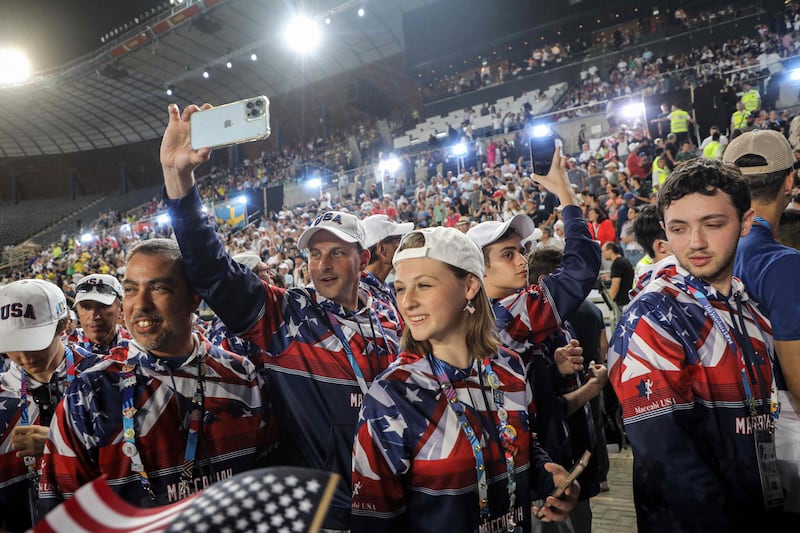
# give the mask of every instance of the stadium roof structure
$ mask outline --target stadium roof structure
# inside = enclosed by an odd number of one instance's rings
[[[318,50],[302,59],[284,46],[282,29],[293,13],[285,0],[184,0],[88,55],[53,70],[39,74],[20,85],[0,89],[0,157],[24,157],[85,151],[124,145],[161,137],[166,124],[168,102],[181,104],[210,102],[218,104],[262,94],[269,96],[285,94],[300,87],[394,56],[404,50],[402,14],[436,0],[316,0],[313,14],[326,34]],[[363,18],[356,13],[361,6],[367,11]],[[174,88],[172,97],[165,94],[168,87]],[[203,77],[203,71],[209,71],[209,79]]]

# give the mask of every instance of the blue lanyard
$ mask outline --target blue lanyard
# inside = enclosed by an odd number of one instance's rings
[[[330,311],[326,311],[332,331],[341,343],[362,393],[366,395],[368,391],[368,386],[364,377],[363,373],[358,364],[348,341],[342,330],[337,317]],[[379,330],[387,349],[387,353],[391,353],[387,348],[390,346],[384,329],[377,316],[374,318],[378,325]],[[373,338],[373,342],[377,351],[379,348],[377,338]],[[364,338],[365,348],[368,341]],[[358,320],[355,316],[353,320]],[[371,308],[368,312],[372,313]]]
[[[485,519],[490,516],[487,475],[483,450],[479,438],[466,416],[464,405],[458,399],[456,393],[441,361],[428,353],[428,360],[450,407],[458,419],[459,426],[470,444],[475,459],[479,500],[480,516]],[[485,372],[488,381],[493,393],[493,401],[495,405],[499,422],[497,429],[504,451],[507,474],[508,474],[507,488],[509,500],[509,510],[513,515],[516,499],[516,486],[514,469],[515,463],[514,456],[516,452],[513,442],[516,438],[516,429],[508,423],[508,413],[504,406],[504,394],[500,389],[502,383],[492,368],[488,358],[479,366],[478,373]],[[516,524],[509,519],[508,530],[513,531]]]
[[[744,347],[737,346],[730,334],[730,329],[724,322],[710,302],[704,292],[697,288],[692,286],[687,286],[688,289],[701,305],[718,330],[723,336],[730,349],[738,356],[738,364],[747,402],[751,417],[757,416],[756,401],[752,392],[747,374],[748,365],[752,366],[756,362],[749,362],[745,360],[744,353]],[[779,415],[779,411],[775,407],[768,397],[762,400],[770,402],[770,415],[773,420],[777,419]],[[758,381],[756,375],[761,373],[754,373],[754,378]],[[747,335],[746,330],[742,335]]]

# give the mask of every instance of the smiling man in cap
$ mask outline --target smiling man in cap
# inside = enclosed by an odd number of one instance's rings
[[[298,239],[298,248],[307,248],[311,286],[283,289],[263,283],[251,271],[233,264],[203,212],[193,173],[194,168],[210,158],[211,149],[190,150],[190,116],[200,108],[191,104],[181,115],[177,106],[169,105],[169,122],[161,144],[161,162],[165,181],[166,199],[176,237],[184,254],[186,271],[191,284],[232,332],[260,346],[266,356],[256,363],[264,368],[283,457],[276,458],[276,462],[336,472],[342,477],[323,525],[325,529],[349,530],[352,501],[351,474],[353,443],[362,399],[370,383],[396,358],[401,325],[394,307],[373,297],[360,283],[360,275],[369,261],[363,226],[356,216],[339,211],[329,211],[316,218]]]
[[[23,531],[30,527],[35,516],[38,496],[37,475],[48,432],[48,428],[57,404],[63,397],[68,384],[78,371],[95,363],[97,357],[77,347],[63,344],[62,339],[69,318],[66,298],[58,286],[43,280],[20,280],[0,288],[0,352],[6,352],[11,361],[8,371],[0,375],[0,530]]]
[[[81,326],[69,334],[69,340],[94,353],[101,354],[107,354],[111,348],[121,345],[126,345],[131,337],[128,331],[118,324],[122,311],[122,287],[118,280],[113,276],[106,274],[92,274],[81,279],[76,287],[75,306]]]

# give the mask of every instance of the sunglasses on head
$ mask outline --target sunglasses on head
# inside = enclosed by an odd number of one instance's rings
[[[76,288],[77,293],[83,293],[96,292],[101,294],[105,294],[114,295],[120,297],[121,295],[112,287],[108,285],[104,284],[89,283],[79,284]]]

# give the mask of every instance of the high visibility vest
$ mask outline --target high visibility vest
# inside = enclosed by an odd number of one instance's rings
[[[666,168],[659,168],[654,169],[652,177],[654,185],[652,190],[653,194],[657,194],[658,190],[664,183],[669,176],[669,170]]]
[[[706,159],[718,159],[718,151],[721,144],[717,141],[710,141],[703,150],[703,157]]]
[[[683,110],[680,109],[673,111],[669,114],[670,122],[670,129],[671,133],[681,133],[688,132],[688,121],[690,117],[688,113]]]
[[[757,90],[753,89],[743,94],[741,100],[745,111],[751,112],[759,109],[759,100],[760,96]]]
[[[739,129],[745,127],[747,124],[747,118],[749,113],[745,111],[737,111],[732,114],[732,123],[733,129]]]

